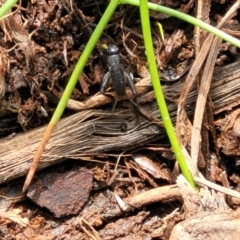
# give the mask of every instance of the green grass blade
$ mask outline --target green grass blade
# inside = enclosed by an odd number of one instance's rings
[[[59,120],[65,108],[78,79],[78,78],[82,71],[92,51],[100,37],[105,27],[110,19],[116,8],[119,2],[114,0],[115,1],[111,1],[97,26],[83,51],[77,64],[72,74],[64,92],[56,109],[43,135],[40,143],[36,151],[24,184],[22,192],[25,192],[31,182],[37,168],[38,163],[48,141],[53,131],[55,126]]]
[[[174,152],[179,165],[181,169],[183,174],[187,180],[194,189],[196,188],[194,181],[185,161],[184,157],[179,144],[169,115],[164,96],[160,83],[153,47],[151,32],[149,17],[149,12],[147,4],[147,0],[140,0],[140,11],[142,27],[144,41],[148,63],[154,90],[156,98],[163,121]]]
[[[240,41],[236,38],[235,38],[228,34],[200,20],[188,15],[173,9],[169,8],[159,5],[151,3],[148,3],[148,8],[155,11],[164,13],[178,18],[189,23],[199,27],[207,31],[232,44],[240,48]],[[139,0],[120,0],[120,3],[123,4],[128,4],[132,5],[139,6]]]
[[[0,18],[2,18],[12,7],[16,4],[17,0],[9,0],[5,2],[0,9]]]

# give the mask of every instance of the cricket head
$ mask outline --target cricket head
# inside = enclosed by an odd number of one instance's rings
[[[107,51],[108,56],[119,54],[119,48],[115,45],[109,45]]]

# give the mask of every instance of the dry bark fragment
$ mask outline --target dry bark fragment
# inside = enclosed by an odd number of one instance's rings
[[[145,143],[165,136],[164,129],[143,119],[143,123],[138,125],[136,119],[129,111],[116,113],[114,116],[108,110],[104,111],[97,111],[89,110],[74,115],[68,118],[61,120],[57,126],[53,135],[50,140],[38,166],[38,170],[45,168],[59,162],[62,157],[77,158],[102,154],[111,151],[123,151],[127,149],[132,149]],[[1,139],[0,162],[0,183],[9,181],[25,174],[29,167],[32,156],[44,131],[45,127],[21,134],[14,136],[16,137]],[[213,113],[215,114],[230,109],[235,106],[240,104],[240,98],[239,94],[240,88],[240,77],[239,62],[220,68],[214,74],[210,91],[210,95],[213,103]],[[173,99],[178,97],[182,87],[180,82],[164,88],[165,95]],[[146,103],[146,98],[142,97],[139,100],[140,106],[145,108],[149,112],[157,119],[159,116],[159,112],[155,103]],[[193,111],[192,106],[197,94],[196,90],[193,90],[187,100],[188,110],[188,115],[192,115]],[[88,104],[74,105],[75,109],[83,110],[85,105],[85,107],[95,107],[99,103],[95,100],[89,101]],[[176,114],[176,104],[173,103],[168,105],[171,117],[175,122]],[[127,124],[127,128],[124,132],[122,128],[123,123]],[[107,130],[106,125],[112,126]],[[106,135],[113,136],[106,139]],[[103,96],[108,101],[107,97]]]
[[[54,172],[50,173],[45,173],[39,176],[38,180],[29,186],[27,196],[37,204],[50,210],[57,218],[70,215],[77,214],[83,207],[89,197],[93,182],[93,175],[91,171],[86,169],[81,169],[78,171],[70,171],[63,173],[58,173]]]

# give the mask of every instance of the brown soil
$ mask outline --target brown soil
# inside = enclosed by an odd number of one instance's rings
[[[121,5],[117,9],[106,28],[80,76],[62,120],[50,140],[39,166],[38,171],[26,194],[21,194],[24,178],[44,128],[40,128],[49,122],[74,68],[76,63],[107,5],[107,1],[88,0],[82,1],[28,1],[22,0],[21,5],[16,5],[8,16],[0,21],[0,131],[2,154],[0,149],[0,235],[0,239],[135,239],[235,239],[240,235],[227,235],[224,230],[235,233],[240,220],[238,209],[240,203],[238,198],[225,195],[219,195],[218,191],[205,191],[203,195],[185,189],[186,185],[176,182],[180,172],[162,124],[152,92],[152,88],[148,83],[149,76],[138,7]],[[157,63],[171,117],[176,124],[176,132],[181,143],[197,167],[193,169],[193,173],[200,173],[208,180],[227,189],[239,190],[240,183],[239,160],[240,153],[239,142],[240,131],[239,112],[239,90],[237,85],[227,85],[232,81],[238,81],[239,49],[229,44],[209,37],[207,33],[173,17],[150,11],[153,41]],[[128,73],[132,73],[135,79],[142,87],[137,88],[139,110],[126,96],[119,98],[114,115],[111,111],[113,102],[116,96],[112,88],[107,89],[109,96],[101,96],[99,92],[102,80],[107,71],[105,51],[101,45],[115,44],[119,46],[122,66]],[[161,4],[200,18],[204,21],[216,26],[236,1],[198,1],[198,9],[195,1],[165,0]],[[240,32],[239,14],[237,9],[221,28],[228,33],[238,37]],[[195,228],[200,232],[198,236],[186,235],[182,229]],[[161,39],[156,22],[162,23],[166,40]],[[198,76],[191,80],[193,66],[199,66]],[[204,113],[202,121],[197,125],[196,115],[200,117]],[[202,45],[211,58],[200,51]],[[210,221],[219,223],[219,231]],[[177,106],[183,107],[183,112],[179,111],[177,116]],[[196,131],[201,127],[201,137]],[[128,88],[127,93],[131,98],[131,92]],[[227,222],[233,223],[228,229]],[[192,149],[198,149],[196,155]],[[208,232],[211,237],[203,235]],[[194,202],[195,208],[190,206]],[[221,238],[219,233],[223,229]]]

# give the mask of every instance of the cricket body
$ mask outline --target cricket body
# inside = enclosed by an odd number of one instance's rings
[[[137,93],[136,92],[135,86],[133,80],[129,74],[124,70],[120,62],[119,49],[116,45],[109,45],[107,51],[107,61],[109,70],[105,75],[102,81],[102,84],[100,89],[100,93],[104,94],[109,81],[111,79],[113,87],[119,97],[125,95],[126,91],[126,80],[134,96],[135,97]],[[115,101],[113,108],[113,113],[117,102],[118,97]]]

